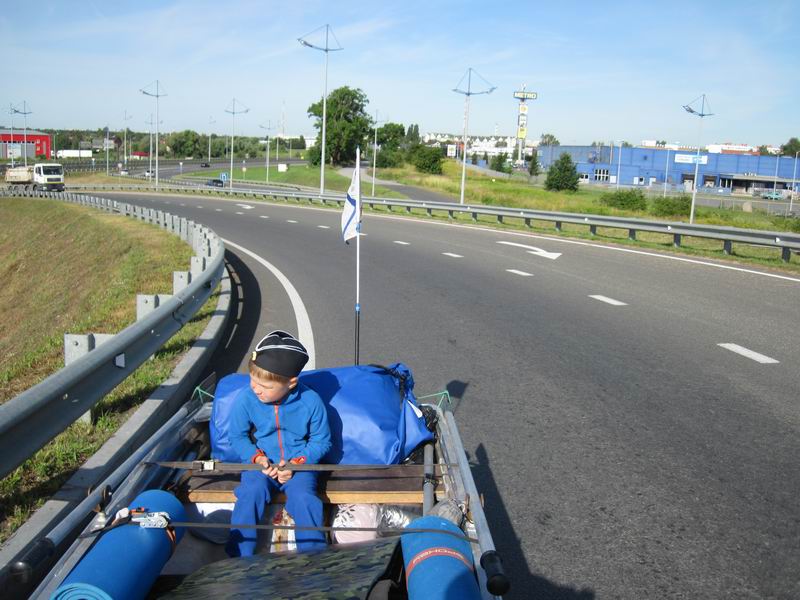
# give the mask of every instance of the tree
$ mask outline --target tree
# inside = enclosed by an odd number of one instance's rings
[[[786,156],[793,156],[800,151],[800,141],[797,137],[793,137],[788,140],[789,141],[781,146],[781,155]]]
[[[578,191],[579,176],[569,154],[565,152],[561,154],[548,171],[545,183],[545,189],[553,191]]]
[[[545,146],[556,146],[561,145],[559,141],[553,134],[547,133],[543,133],[540,139],[540,145]]]
[[[341,164],[355,160],[356,148],[364,142],[371,132],[372,120],[365,110],[368,102],[366,95],[362,90],[344,86],[334,90],[329,94],[327,104],[326,143],[326,155],[325,160],[331,164]],[[323,101],[321,100],[308,107],[308,115],[316,118],[315,126],[319,131],[315,147],[320,148],[315,152],[309,152],[309,161],[315,153],[318,162],[320,158]]]
[[[489,159],[488,156],[488,152],[485,151],[483,154],[483,161],[488,164]]]
[[[758,150],[759,154],[763,156],[768,156],[771,154],[768,149],[766,145],[759,145]]]
[[[414,146],[420,143],[419,127],[418,124],[410,124],[407,129],[405,138],[405,142],[408,147]]]
[[[410,158],[413,165],[421,172],[433,174],[442,174],[442,160],[443,156],[441,148],[437,147],[431,147],[418,145]]]
[[[405,139],[405,129],[403,125],[398,123],[387,123],[377,129],[377,140],[382,150],[391,150],[398,149]]]
[[[531,154],[529,158],[529,166],[528,171],[530,176],[538,176],[540,172],[540,168],[538,160],[538,153],[536,149],[533,149]]]
[[[505,173],[510,172],[509,168],[506,164],[508,155],[505,153],[501,153],[494,156],[491,161],[490,168],[493,170]]]
[[[621,146],[622,147],[632,147],[632,144],[626,141],[622,141]]]
[[[473,165],[477,165],[478,163],[478,156],[476,152],[473,152],[471,156],[471,164]]]

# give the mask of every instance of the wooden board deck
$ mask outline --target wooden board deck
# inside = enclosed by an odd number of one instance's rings
[[[351,471],[344,473],[327,473],[320,476],[318,487],[319,497],[327,504],[372,503],[389,504],[422,504],[423,500],[422,484],[424,478],[417,474],[410,475],[408,470],[398,466],[397,468],[377,471],[373,470]],[[184,500],[192,502],[236,502],[234,490],[239,484],[240,477],[236,474],[224,475],[195,475],[186,480],[178,491],[178,495]],[[272,499],[272,503],[285,503],[285,495],[277,494]]]

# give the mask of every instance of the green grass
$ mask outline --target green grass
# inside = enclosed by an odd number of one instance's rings
[[[277,166],[271,165],[269,171],[269,183],[287,184],[319,189],[320,172],[318,166],[304,165],[290,165],[287,171],[278,173]],[[325,190],[332,192],[346,192],[350,184],[350,179],[339,174],[335,168],[325,167]],[[244,180],[256,183],[265,183],[266,177],[266,168],[262,166],[248,166],[246,172],[243,172],[240,165],[234,167],[233,174],[235,180]],[[230,170],[211,169],[189,173],[185,176],[200,177],[207,179],[219,178],[221,173],[229,174]],[[383,197],[404,198],[407,197],[385,187],[376,185],[376,195]],[[362,180],[362,194],[366,189],[366,182]]]
[[[599,198],[608,190],[598,188],[582,187],[576,192],[552,192],[518,179],[493,178],[487,175],[468,171],[465,192],[465,203],[562,212],[568,212],[655,219],[650,212],[621,210],[602,205]],[[800,220],[772,215],[758,211],[747,213],[740,211],[703,207],[697,207],[695,222],[700,223],[776,231],[789,231],[800,232]],[[453,160],[443,162],[444,175],[431,175],[420,173],[408,165],[402,168],[378,170],[378,178],[394,180],[407,185],[414,185],[458,197],[460,193],[460,165]],[[681,220],[681,217],[665,217],[664,220]]]
[[[171,293],[172,270],[186,270],[192,250],[181,240],[153,226],[120,216],[55,201],[1,198],[0,203],[0,275],[4,282],[0,292],[0,401],[6,401],[63,367],[63,333],[116,332],[135,321],[135,293]],[[0,482],[0,543],[20,525],[64,483],[83,461],[100,447],[128,417],[129,413],[167,377],[180,357],[204,328],[216,304],[213,297],[190,323],[180,330],[159,352],[95,407],[96,425],[76,423]],[[96,248],[102,248],[102,260],[97,260]]]

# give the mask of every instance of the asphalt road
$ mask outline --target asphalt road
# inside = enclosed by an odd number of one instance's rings
[[[800,472],[796,466],[800,448],[800,343],[800,280],[723,268],[719,264],[578,242],[365,214],[362,244],[362,363],[401,360],[413,368],[419,396],[447,388],[454,399],[456,416],[497,546],[513,582],[509,598],[800,598]],[[341,243],[338,211],[200,197],[115,196],[147,206],[157,206],[204,223],[225,238],[262,257],[291,280],[310,315],[318,368],[352,363],[355,246]],[[242,366],[250,343],[272,327],[296,329],[294,310],[280,283],[262,264],[243,252],[228,250],[243,308],[217,364],[222,372]],[[550,259],[530,247],[561,255]]]

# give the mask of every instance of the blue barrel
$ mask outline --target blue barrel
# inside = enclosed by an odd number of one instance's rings
[[[447,599],[480,600],[480,592],[476,578],[470,542],[444,533],[426,532],[424,533],[404,533],[401,538],[402,549],[405,567],[408,596],[410,600],[443,600]],[[436,516],[425,516],[415,520],[408,525],[408,529],[421,528],[449,531],[463,537],[463,531],[451,522]]]
[[[135,524],[127,524],[105,532],[67,577],[50,600],[143,600],[173,552],[173,542],[165,529],[144,529]],[[142,493],[130,504],[129,508],[144,508],[148,512],[167,512],[171,521],[186,521],[184,506],[171,494],[161,490],[149,490]],[[183,537],[183,528],[175,528],[175,545]]]

